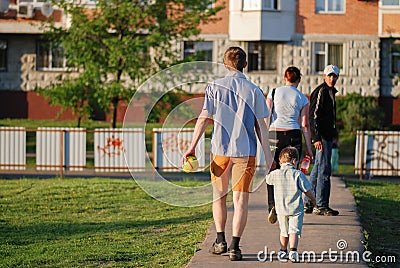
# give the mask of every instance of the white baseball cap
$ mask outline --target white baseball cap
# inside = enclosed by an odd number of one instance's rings
[[[325,67],[324,72],[325,75],[328,75],[333,73],[334,74],[337,76],[339,76],[340,71],[338,67],[334,65],[329,65]]]

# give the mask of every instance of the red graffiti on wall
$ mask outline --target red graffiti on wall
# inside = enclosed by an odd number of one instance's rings
[[[123,154],[126,150],[123,145],[123,140],[117,137],[116,139],[114,135],[112,135],[111,138],[107,138],[105,147],[97,146],[97,150],[103,152],[102,158],[103,157],[107,155],[107,156],[111,157],[115,155],[119,156]]]
[[[162,143],[163,149],[164,152],[168,151],[173,152],[182,152],[187,150],[187,149],[190,145],[191,141],[178,138],[178,135],[176,134],[171,134],[168,138],[164,139],[163,139]]]

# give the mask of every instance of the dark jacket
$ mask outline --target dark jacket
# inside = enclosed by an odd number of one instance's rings
[[[310,97],[310,103],[309,116],[311,132],[311,139],[312,143],[323,140],[331,141],[338,136],[336,128],[336,106],[335,95],[338,91],[333,87],[332,89],[333,97],[333,101],[331,97],[330,97],[328,84],[324,83],[318,86],[312,93]]]

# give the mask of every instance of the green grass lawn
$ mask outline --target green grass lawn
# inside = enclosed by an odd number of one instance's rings
[[[356,202],[361,219],[361,222],[364,229],[365,241],[365,248],[373,253],[373,259],[377,256],[396,256],[396,263],[376,263],[371,266],[376,267],[399,267],[400,261],[400,188],[400,183],[390,182],[366,181],[360,182],[358,181],[348,180],[345,182],[355,197]]]
[[[208,228],[212,222],[211,205],[192,208],[182,208],[167,205],[156,200],[144,193],[133,180],[103,179],[55,179],[0,179],[0,257],[0,267],[124,267],[181,267],[187,264],[204,239]],[[376,256],[395,256],[399,261],[400,237],[400,209],[400,183],[370,182],[361,182],[347,179],[346,184],[354,194],[366,236],[365,247]],[[205,182],[188,180],[178,183],[185,186],[201,185]],[[375,264],[375,267],[396,267],[391,265]]]
[[[158,267],[181,267],[189,261],[202,242],[212,221],[211,206],[207,205],[201,207],[189,208],[173,207],[160,202],[147,195],[133,180],[99,179],[24,179],[14,180],[0,179],[0,254],[1,258],[0,267]]]

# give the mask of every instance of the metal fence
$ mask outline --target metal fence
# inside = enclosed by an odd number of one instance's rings
[[[154,152],[146,152],[146,131],[142,128],[102,129],[88,130],[84,128],[68,128],[42,127],[35,129],[27,129],[20,127],[0,127],[0,170],[31,170],[57,172],[62,176],[65,171],[78,171],[91,170],[95,172],[115,172],[144,171],[147,166],[165,171],[175,171],[180,170],[182,154],[190,144],[193,134],[193,128],[180,129],[176,128],[153,129],[151,134]],[[198,145],[197,150],[200,168],[205,168],[205,140],[203,135]]]
[[[95,149],[94,154],[94,161],[95,171],[102,172],[128,171],[131,170],[140,171],[145,169],[145,131],[141,128],[128,128],[126,129],[95,129],[94,136],[94,145]]]
[[[181,159],[183,154],[188,148],[191,142],[193,135],[194,128],[154,128],[153,131],[153,164],[155,168],[165,170],[175,170],[181,166]],[[205,139],[203,134],[196,148],[196,156],[199,162],[199,169],[204,169],[205,165]]]
[[[92,169],[96,172],[123,172],[131,170],[143,170],[145,167],[145,133],[144,129],[135,128],[123,129],[103,129],[87,130],[83,128],[69,128],[41,127],[37,129],[31,130],[20,127],[0,127],[0,169],[5,170],[19,170],[34,169],[38,171],[58,171],[62,174],[63,171],[82,171],[86,169]],[[93,147],[87,152],[88,133],[93,136],[90,143]],[[29,147],[29,153],[27,153],[27,147]],[[30,145],[27,145],[28,138]],[[27,164],[28,157],[30,159]]]
[[[82,128],[66,128],[44,127],[37,128],[36,137],[36,169],[39,170],[55,171],[64,168],[65,170],[78,171],[82,171],[86,166],[86,129]]]
[[[31,169],[39,171],[57,171],[62,176],[64,171],[78,171],[91,170],[95,172],[117,172],[140,171],[144,170],[148,167],[164,171],[179,171],[182,154],[188,147],[193,136],[193,128],[156,128],[149,131],[147,136],[152,146],[151,152],[146,152],[146,131],[141,128],[103,129],[87,130],[83,128],[40,128],[31,130],[20,127],[0,127],[0,170],[24,170]],[[355,172],[361,176],[400,176],[400,132],[388,131],[358,131],[356,139],[355,160]],[[205,168],[209,161],[209,146],[203,134],[196,150],[200,170]],[[258,143],[257,154],[257,166],[262,168],[265,164],[265,157]]]
[[[0,127],[0,169],[11,170],[24,170],[26,167],[26,129],[22,127],[12,127],[14,128],[6,127]]]
[[[357,131],[355,155],[355,172],[360,175],[361,179],[363,175],[370,176],[400,176],[400,132],[390,131]]]

